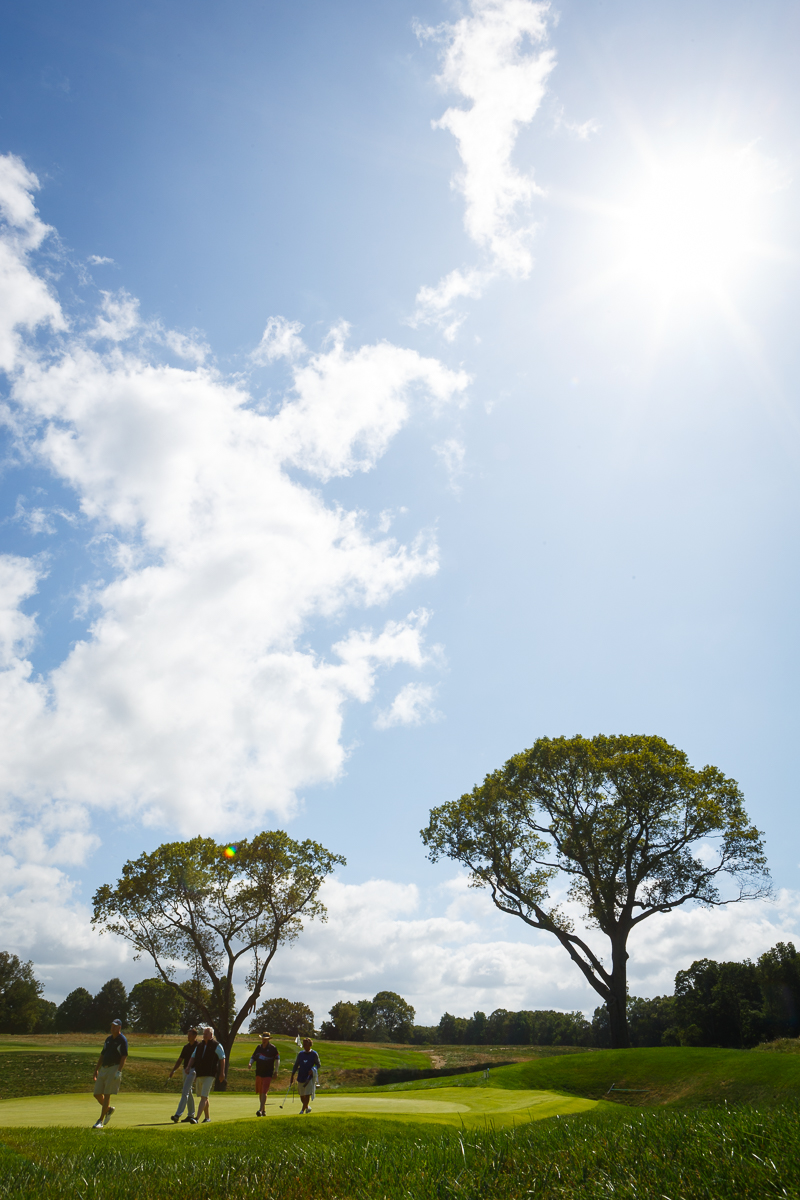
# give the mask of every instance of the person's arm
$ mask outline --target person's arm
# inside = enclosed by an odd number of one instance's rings
[[[120,1038],[125,1050],[121,1050],[120,1059],[117,1065],[117,1071],[120,1075],[128,1056],[128,1043],[124,1036]]]
[[[295,1059],[292,1069],[290,1084],[294,1083],[295,1075],[298,1068],[299,1054]]]
[[[181,1064],[183,1060],[183,1054],[181,1053],[172,1069],[169,1074],[170,1079]]]
[[[93,1080],[96,1081],[98,1073],[102,1063],[102,1050],[94,1070]]]
[[[218,1077],[220,1081],[224,1081],[226,1072],[226,1061],[224,1048],[219,1044],[217,1047],[217,1056],[220,1061],[220,1065],[218,1069]]]

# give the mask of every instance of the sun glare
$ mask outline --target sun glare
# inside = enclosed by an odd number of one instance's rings
[[[660,294],[682,293],[720,293],[729,291],[752,259],[761,253],[764,239],[763,220],[763,199],[776,188],[773,167],[750,147],[736,149],[696,152],[653,162],[645,180],[634,191],[622,214],[620,255],[623,272]]]

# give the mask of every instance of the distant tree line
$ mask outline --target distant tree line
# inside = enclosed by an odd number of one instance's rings
[[[744,1049],[775,1038],[800,1036],[800,957],[793,943],[778,943],[755,961],[721,962],[702,958],[676,975],[674,995],[650,998],[628,997],[627,1018],[632,1046],[717,1046]],[[434,1027],[414,1025],[415,1009],[396,992],[381,991],[370,1000],[336,1002],[318,1033],[328,1040],[459,1045],[611,1046],[608,1006],[597,1007],[590,1022],[581,1012],[566,1013],[549,1010],[475,1012],[470,1019],[445,1013]],[[116,1016],[137,1033],[180,1033],[203,1023],[199,1009],[157,978],[141,980],[128,994],[119,978],[108,980],[94,997],[84,988],[77,988],[58,1006],[42,998],[43,985],[34,977],[32,964],[0,951],[0,1033],[104,1032]],[[314,1033],[314,1014],[308,1005],[280,997],[265,1001],[250,1020],[250,1030],[296,1036]],[[206,1007],[210,999],[199,980],[185,986]]]
[[[35,978],[32,962],[23,962],[15,955],[0,951],[0,1033],[74,1033],[107,1031],[112,1021],[119,1017],[127,1028],[146,1033],[165,1033],[182,1032],[201,1022],[199,1008],[185,1001],[159,979],[146,979],[136,984],[129,994],[120,979],[114,978],[107,981],[94,996],[84,987],[75,988],[59,1006],[42,998],[43,985]],[[194,992],[199,1002],[207,1001],[206,989],[196,980],[187,985],[190,993]]]
[[[674,995],[650,998],[628,997],[627,1017],[632,1047],[672,1045],[748,1048],[765,1041],[800,1035],[800,956],[792,943],[780,943],[754,961],[719,962],[709,959],[698,960],[676,975]],[[510,1012],[501,1008],[488,1015],[478,1011],[468,1019],[445,1013],[435,1027],[413,1027],[412,1042],[449,1044],[560,1045],[610,1047],[612,1041],[607,1005],[596,1008],[591,1023],[579,1012],[532,1011]]]

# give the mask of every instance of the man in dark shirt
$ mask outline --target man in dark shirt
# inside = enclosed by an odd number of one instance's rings
[[[196,1075],[194,1068],[188,1065],[194,1054],[197,1037],[197,1030],[193,1028],[188,1030],[187,1035],[188,1040],[182,1049],[176,1062],[169,1075],[170,1079],[177,1069],[182,1065],[183,1075],[183,1087],[181,1097],[176,1112],[171,1118],[174,1124],[179,1121],[184,1108],[188,1104],[188,1114],[183,1123],[197,1123],[195,1116],[195,1105],[193,1088]]]
[[[271,1036],[269,1032],[261,1033],[261,1043],[254,1051],[250,1059],[248,1066],[256,1065],[256,1091],[259,1096],[259,1107],[256,1116],[264,1116],[266,1096],[270,1088],[273,1075],[279,1065],[279,1054],[277,1049],[271,1042]]]
[[[112,1095],[118,1094],[121,1081],[121,1073],[128,1054],[128,1043],[121,1031],[122,1023],[121,1019],[115,1019],[112,1023],[109,1035],[105,1041],[94,1072],[94,1094],[101,1106],[101,1114],[93,1129],[102,1129],[108,1122],[115,1109],[110,1103]]]

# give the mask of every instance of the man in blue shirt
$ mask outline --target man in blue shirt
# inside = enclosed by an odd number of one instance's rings
[[[101,1106],[101,1114],[93,1129],[103,1129],[116,1109],[111,1104],[111,1097],[118,1093],[121,1081],[121,1073],[128,1054],[128,1043],[121,1031],[122,1023],[121,1019],[115,1019],[112,1023],[109,1035],[105,1041],[94,1072],[94,1094]]]

